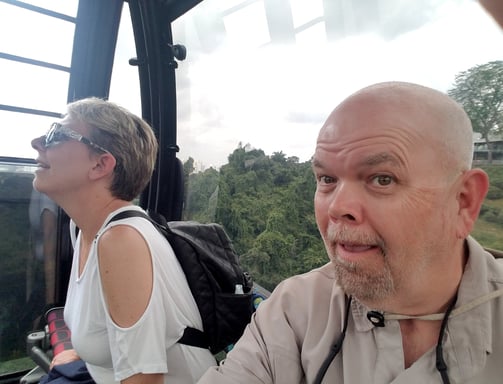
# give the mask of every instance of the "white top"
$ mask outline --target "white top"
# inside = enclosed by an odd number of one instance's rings
[[[78,273],[80,242],[80,234],[76,239],[73,261],[64,313],[66,322],[72,333],[72,343],[80,357],[84,360],[93,379],[100,384],[116,383],[138,373],[165,373],[165,383],[174,384],[184,384],[195,383],[208,367],[215,364],[215,360],[209,350],[184,345],[176,343],[187,325],[202,330],[202,321],[183,272],[167,240],[146,219],[135,217],[114,221],[110,225],[104,226],[114,215],[121,211],[142,208],[128,206],[117,210],[108,216],[93,242],[88,259],[80,277]],[[154,272],[153,289],[150,301],[144,313],[137,323],[130,327],[123,328],[114,323],[109,315],[103,295],[99,271],[97,244],[102,234],[109,228],[119,224],[132,226],[143,236],[150,250]],[[73,235],[75,226],[71,224],[71,230]]]

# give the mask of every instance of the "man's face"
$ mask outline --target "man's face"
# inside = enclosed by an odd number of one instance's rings
[[[399,300],[401,296],[419,292],[433,274],[442,273],[442,264],[447,262],[448,250],[455,236],[456,203],[454,178],[448,178],[442,168],[442,153],[433,139],[435,120],[411,106],[361,97],[345,103],[330,118],[320,132],[313,163],[317,184],[314,203],[317,223],[329,255],[335,267],[337,278],[344,290],[367,304],[379,305]]]

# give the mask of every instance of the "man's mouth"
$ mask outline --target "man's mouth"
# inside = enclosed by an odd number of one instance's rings
[[[371,249],[376,247],[376,245],[357,244],[353,243],[349,243],[339,242],[339,246],[343,247],[346,251],[351,252],[363,252]]]
[[[340,258],[349,260],[356,259],[363,257],[374,257],[377,253],[383,255],[385,254],[385,245],[383,239],[375,233],[367,233],[363,231],[354,230],[343,227],[341,228],[330,226],[327,231],[327,239],[334,253],[334,257],[336,254]]]

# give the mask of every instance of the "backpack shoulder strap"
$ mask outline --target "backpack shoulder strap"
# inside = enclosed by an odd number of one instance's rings
[[[202,331],[195,328],[190,327],[186,327],[182,336],[178,341],[178,343],[182,344],[206,349],[210,349],[210,342],[206,333]]]
[[[161,224],[158,223],[151,219],[148,215],[141,211],[133,210],[125,210],[115,215],[107,222],[105,226],[115,221],[127,218],[134,217],[140,217],[144,218],[152,223],[156,228],[160,229]],[[72,245],[74,246],[79,232],[79,229],[71,219],[70,224],[70,232]]]
[[[155,214],[155,219],[141,211],[135,210],[126,210],[121,212],[120,212],[111,218],[107,224],[119,220],[132,217],[140,217],[150,221],[166,238],[166,233],[172,233],[164,217],[159,214]],[[178,343],[191,346],[208,349],[210,344],[207,336],[203,331],[190,327],[186,327],[182,336],[178,341]],[[178,256],[175,251],[175,255],[178,260]]]
[[[156,223],[145,213],[141,211],[135,210],[126,210],[121,212],[120,212],[112,217],[108,222],[107,225],[111,223],[112,222],[127,218],[134,217],[141,217],[148,220],[153,223],[157,227]]]

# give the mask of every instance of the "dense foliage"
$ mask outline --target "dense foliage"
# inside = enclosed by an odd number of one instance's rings
[[[280,281],[289,276],[307,271],[328,261],[315,221],[313,202],[315,183],[310,162],[301,162],[295,157],[288,157],[280,151],[268,156],[261,150],[240,146],[228,158],[228,163],[218,171],[212,168],[198,173],[193,173],[193,162],[190,158],[185,165],[186,177],[188,181],[186,200],[186,218],[205,222],[216,221],[222,223],[233,241],[242,263],[252,274],[258,283],[269,289],[274,288]],[[503,166],[488,166],[484,167],[490,175],[492,186],[481,212],[481,218],[474,233],[486,246],[503,249],[501,235],[503,228]]]
[[[480,133],[482,138],[486,141],[488,147],[489,163],[492,159],[492,148],[490,140],[491,136],[503,133],[503,61],[493,61],[485,64],[475,66],[459,73],[456,76],[453,88],[448,91],[448,95],[460,103],[470,118],[474,131]]]
[[[313,196],[315,188],[310,162],[300,163],[297,157],[287,157],[281,151],[267,157],[263,151],[240,146],[228,158],[228,163],[218,171],[212,168],[189,176],[188,193],[186,197],[186,218],[202,221],[216,221],[222,223],[231,238],[244,266],[251,272],[258,283],[269,289],[288,276],[303,272],[325,263],[327,259],[315,222],[313,207]]]
[[[488,193],[481,210],[479,219],[472,234],[478,240],[485,246],[494,249],[503,250],[503,165],[487,165],[481,167],[487,172],[490,178],[490,187]]]

